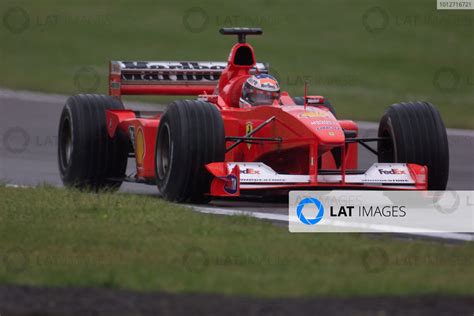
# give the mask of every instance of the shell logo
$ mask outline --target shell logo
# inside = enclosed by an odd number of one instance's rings
[[[328,114],[322,112],[312,111],[307,111],[300,114],[300,117],[305,118],[309,118],[324,117],[328,117]]]
[[[136,133],[135,145],[136,149],[136,161],[138,165],[142,166],[143,164],[145,153],[145,142],[142,128],[139,127]]]

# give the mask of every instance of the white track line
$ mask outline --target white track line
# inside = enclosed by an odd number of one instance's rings
[[[382,233],[397,233],[443,239],[462,241],[474,241],[474,235],[459,233],[441,233],[434,231],[422,229],[417,229],[419,232],[413,232],[413,228],[385,225],[358,223],[350,223],[334,220],[327,221],[327,225],[338,227],[346,227],[358,229],[367,229]],[[232,210],[223,208],[219,208],[195,206],[189,205],[200,213],[231,216],[247,216],[260,219],[284,222],[288,223],[289,219],[288,215],[258,212],[253,212],[238,210]],[[290,218],[290,220],[296,222],[297,218]]]
[[[12,188],[31,188],[31,187],[23,185],[11,184],[5,184],[5,187]]]

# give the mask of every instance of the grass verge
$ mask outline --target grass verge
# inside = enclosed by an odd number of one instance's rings
[[[124,194],[89,194],[44,186],[30,189],[15,189],[2,186],[0,192],[0,283],[51,286],[102,287],[134,289],[139,291],[208,292],[268,297],[288,296],[292,297],[330,295],[344,296],[357,295],[474,294],[473,244],[447,245],[428,242],[396,240],[382,235],[376,238],[358,234],[290,234],[287,228],[245,217],[221,217],[196,213],[184,207],[166,202],[151,196]]]

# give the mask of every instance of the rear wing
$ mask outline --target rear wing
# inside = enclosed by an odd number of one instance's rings
[[[197,62],[151,61],[110,61],[109,84],[109,95],[117,97],[124,95],[187,95],[214,94],[216,88],[221,74],[227,65],[227,62]],[[251,74],[262,73],[268,73],[268,64],[262,63],[258,63],[250,71]]]

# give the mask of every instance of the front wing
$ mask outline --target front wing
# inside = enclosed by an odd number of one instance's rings
[[[340,170],[319,170],[317,175],[302,175],[280,174],[262,162],[221,162],[207,164],[206,168],[213,175],[210,192],[210,196],[239,196],[241,192],[248,193],[272,190],[276,191],[306,189],[310,190],[327,189],[331,190],[338,189],[357,189],[364,190],[368,189],[385,190],[427,190],[427,167],[415,164],[397,163],[376,163],[366,170],[348,170],[344,172]]]

